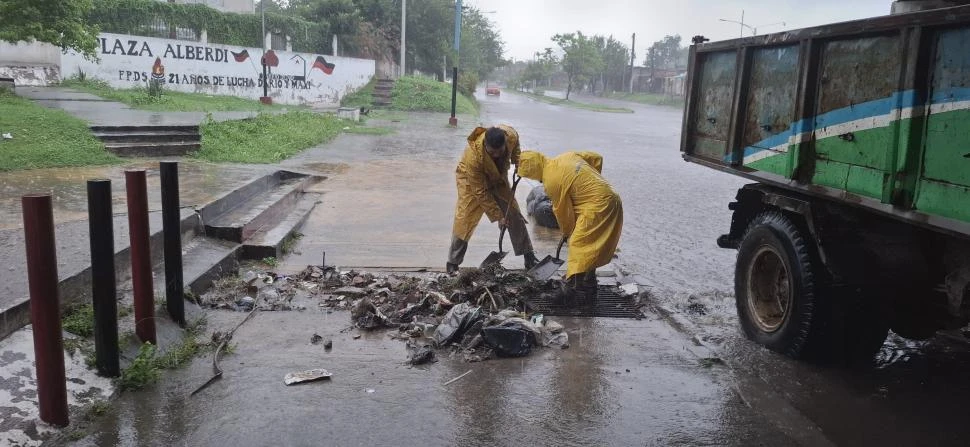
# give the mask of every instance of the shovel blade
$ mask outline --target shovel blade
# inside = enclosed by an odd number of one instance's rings
[[[508,252],[494,252],[494,251],[489,254],[481,264],[479,268],[484,268],[498,264],[507,256]]]
[[[542,281],[550,279],[559,269],[565,262],[564,260],[552,257],[551,255],[548,255],[526,273],[535,280]]]

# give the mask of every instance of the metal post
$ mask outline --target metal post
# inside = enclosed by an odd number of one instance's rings
[[[94,314],[94,328],[96,363],[99,374],[109,377],[117,377],[120,373],[118,337],[116,279],[115,274],[111,188],[111,181],[106,179],[88,180],[87,186],[92,275],[92,294]]]
[[[182,249],[181,238],[181,226],[179,192],[178,162],[164,161],[160,163],[161,197],[162,203],[166,294],[166,307],[171,318],[181,326],[185,326]]]
[[[401,0],[402,4],[401,13],[401,37],[400,60],[400,76],[402,77],[406,74],[405,66],[406,54],[405,50],[406,38],[406,4],[407,0]]]
[[[154,317],[154,304],[147,197],[146,174],[144,170],[129,170],[125,172],[127,195],[133,292],[136,324],[135,323],[136,334],[142,342],[149,342],[156,345],[156,335]]]
[[[451,109],[451,116],[449,120],[449,125],[453,126],[457,126],[458,122],[456,116],[457,87],[458,77],[458,69],[460,54],[461,21],[462,15],[462,0],[456,0],[455,21],[454,48],[455,60],[454,58],[453,73],[452,98]]]
[[[744,19],[745,12],[742,8],[741,22],[740,20],[741,30],[741,36],[743,39],[743,34],[745,26]]]
[[[41,420],[51,424],[65,427],[69,423],[62,333],[59,302],[56,251],[51,194],[41,195],[30,195],[22,197],[22,203],[30,300],[30,306],[34,345],[38,395]]]

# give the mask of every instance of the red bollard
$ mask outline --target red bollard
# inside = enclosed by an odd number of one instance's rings
[[[130,247],[136,333],[141,341],[157,344],[154,316],[154,304],[148,211],[146,176],[145,170],[127,170],[125,173],[129,222]]]
[[[41,420],[54,425],[66,426],[69,422],[62,332],[59,301],[56,250],[51,195],[29,195],[22,197],[22,203],[30,300],[30,309],[34,343],[39,407]]]

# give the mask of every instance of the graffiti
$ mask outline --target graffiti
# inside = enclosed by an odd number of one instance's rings
[[[374,74],[375,61],[368,60],[275,50],[265,51],[258,49],[149,37],[102,33],[99,37],[98,60],[88,60],[70,50],[61,57],[64,72],[84,71],[116,88],[131,88],[157,82],[174,91],[226,94],[256,99],[264,95],[264,85],[269,88],[268,94],[281,103],[295,104],[316,103],[335,103],[347,92],[366,84]],[[267,64],[265,74],[261,62],[265,56]]]
[[[165,71],[164,66],[161,61],[161,58],[156,58],[155,62],[152,68],[152,80],[156,82],[163,83],[165,79]]]

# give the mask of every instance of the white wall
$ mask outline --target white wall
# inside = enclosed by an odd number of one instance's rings
[[[65,77],[73,75],[80,69],[90,77],[101,79],[118,88],[131,88],[146,85],[153,75],[153,67],[157,59],[163,67],[165,87],[177,91],[238,96],[257,99],[263,95],[261,57],[262,49],[240,47],[175,40],[101,33],[97,52],[101,62],[89,61],[74,52],[63,54],[61,70]],[[275,51],[280,64],[271,68],[268,93],[276,103],[329,105],[338,103],[343,96],[367,84],[375,73],[375,60],[325,56],[325,62],[335,64],[331,75],[313,66],[319,55],[281,51]],[[238,62],[233,55],[244,52],[249,56]]]
[[[0,77],[13,78],[16,85],[42,86],[58,82],[60,70],[61,52],[59,47],[47,43],[35,42],[28,43],[24,42],[12,43],[0,41]]]
[[[60,64],[61,51],[59,47],[51,44],[40,42],[34,42],[28,43],[24,42],[12,43],[0,41],[0,65],[43,65],[47,64],[58,65]]]

